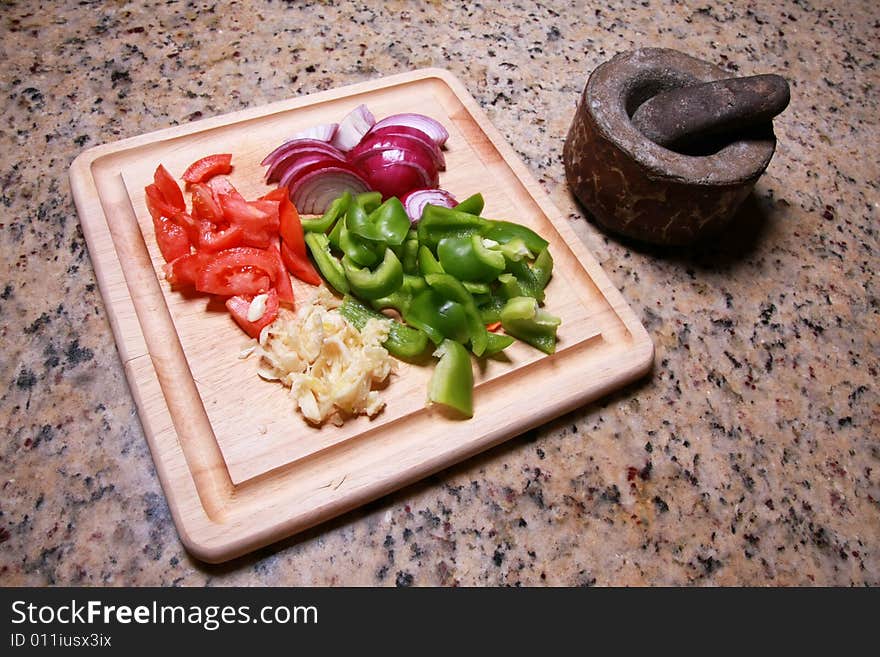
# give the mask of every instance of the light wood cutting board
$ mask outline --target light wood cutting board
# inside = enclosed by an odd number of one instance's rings
[[[218,563],[293,534],[415,481],[592,400],[648,372],[653,360],[653,343],[624,300],[460,82],[444,70],[426,69],[246,110],[92,148],[79,156],[71,166],[70,177],[74,198],[121,358],[178,531],[189,552],[202,560]],[[532,227],[549,240],[555,263],[545,308],[562,318],[557,354],[548,357],[520,342],[507,350],[507,359],[491,359],[475,369],[475,417],[467,421],[452,420],[424,404],[431,369],[403,364],[385,392],[388,407],[375,419],[358,418],[340,426],[310,427],[301,419],[285,389],[256,377],[256,360],[237,357],[247,340],[217,301],[173,291],[160,275],[163,260],[157,249],[143,191],[159,162],[178,177],[193,160],[214,152],[233,152],[233,183],[249,199],[266,192],[260,160],[289,134],[318,123],[338,122],[350,109],[364,102],[378,118],[401,112],[420,112],[440,120],[450,132],[441,186],[461,199],[480,191],[486,199],[485,216],[512,220]],[[297,299],[307,299],[315,289],[294,280]]]

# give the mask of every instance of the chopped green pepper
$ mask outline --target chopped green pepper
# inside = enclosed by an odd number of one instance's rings
[[[553,260],[548,248],[546,248],[539,253],[532,266],[532,270],[536,284],[543,290],[548,283],[552,275],[553,265]]]
[[[403,283],[397,290],[386,296],[371,300],[371,305],[377,309],[393,308],[403,315],[407,312],[414,296],[427,288],[427,284],[422,277],[405,273],[403,277]]]
[[[443,237],[462,236],[469,236],[488,228],[488,221],[480,217],[456,210],[427,204],[418,225],[418,235],[420,243],[432,249],[436,249],[439,242]]]
[[[418,257],[419,269],[422,275],[435,274],[440,274],[445,273],[442,267],[431,251],[427,246],[420,245],[418,251]]]
[[[338,237],[339,242],[338,247],[353,262],[359,266],[370,267],[377,263],[384,253],[384,248],[379,244],[362,239],[358,236],[351,233],[345,224],[345,221],[340,221],[341,228]]]
[[[471,281],[489,283],[505,270],[505,258],[501,252],[487,248],[483,243],[483,238],[475,233],[469,236],[453,236],[443,237],[439,242],[437,249],[440,264],[445,272],[463,281]]]
[[[322,233],[306,233],[304,237],[314,261],[324,278],[334,289],[343,294],[349,292],[349,287],[342,264],[331,254],[328,236]]]
[[[375,270],[359,267],[347,255],[342,258],[342,266],[352,292],[366,299],[374,299],[387,296],[398,289],[402,285],[403,279],[402,265],[397,257],[390,248],[386,248],[383,260]]]
[[[500,333],[489,332],[488,335],[487,347],[483,355],[487,357],[496,355],[508,347],[514,342],[514,338]]]
[[[456,211],[479,216],[484,208],[484,200],[482,194],[476,193],[457,204],[454,208]]]
[[[369,319],[373,318],[390,322],[389,334],[383,345],[391,354],[399,358],[408,359],[414,358],[424,353],[428,342],[427,337],[423,332],[372,310],[362,304],[350,295],[346,295],[339,310],[346,319],[359,330],[363,329]]]
[[[346,191],[339,197],[333,201],[321,217],[315,219],[301,218],[302,227],[305,232],[314,232],[325,233],[337,219],[345,214],[352,200],[350,192]]]
[[[462,281],[462,284],[467,291],[477,300],[477,295],[488,295],[491,293],[491,289],[489,285],[485,283],[474,282],[470,281]]]
[[[505,332],[531,345],[548,354],[553,354],[555,350],[557,329],[562,320],[537,307],[538,303],[534,298],[525,296],[510,299],[501,311],[501,321]]]
[[[503,244],[489,238],[483,237],[483,244],[492,250],[498,251],[509,261],[517,262],[526,259],[531,259],[533,256],[532,252],[527,248],[524,241],[518,237],[513,238],[508,242]]]
[[[465,308],[459,303],[446,298],[432,289],[427,289],[414,296],[404,317],[405,321],[423,330],[435,344],[439,344],[446,338],[465,343],[469,341],[471,333],[471,329]]]
[[[462,345],[452,340],[444,340],[433,354],[439,358],[430,382],[428,397],[429,401],[452,408],[468,418],[473,416],[473,371],[469,355]]]
[[[403,244],[398,248],[400,252],[398,255],[402,263],[405,273],[414,275],[420,273],[418,256],[419,244],[416,231],[410,230]]]
[[[478,305],[481,319],[484,324],[491,324],[500,321],[500,314],[502,309],[506,303],[506,298],[499,296],[493,295]]]
[[[552,274],[553,262],[548,249],[543,249],[531,266],[525,260],[513,261],[507,260],[507,273],[498,277],[501,287],[502,294],[508,298],[516,296],[530,296],[542,302],[545,296],[545,288]]]
[[[345,218],[343,215],[335,224],[333,228],[328,235],[329,244],[333,246],[336,250],[341,250],[341,233],[345,226]]]
[[[351,206],[346,217],[346,228],[352,233],[364,239],[393,246],[401,245],[407,237],[411,224],[402,202],[397,197],[391,197],[368,215],[365,208],[356,203]]]
[[[356,195],[353,200],[356,204],[363,208],[368,214],[379,207],[382,201],[382,196],[380,192],[373,191],[371,192],[366,192]]]
[[[448,274],[430,274],[425,277],[427,284],[444,298],[461,304],[464,308],[470,329],[470,343],[471,349],[476,356],[481,356],[485,350],[487,342],[487,331],[472,296],[457,279]]]
[[[522,239],[526,247],[533,253],[537,253],[547,248],[549,244],[545,239],[530,229],[522,225],[506,221],[498,220],[485,220],[485,227],[482,233],[483,237],[505,244],[516,238]]]

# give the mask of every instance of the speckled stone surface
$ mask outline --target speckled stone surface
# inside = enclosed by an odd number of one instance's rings
[[[880,342],[877,221],[880,210],[878,20],[873,2],[645,2],[576,3],[360,3],[208,2],[4,2],[0,10],[2,121],[0,132],[0,268],[0,584],[179,585],[609,585],[880,585]],[[424,66],[445,67],[459,77],[517,151],[646,324],[657,345],[656,369],[650,378],[445,472],[267,550],[211,568],[190,559],[177,538],[123,374],[67,184],[67,166],[86,147],[195,119]],[[792,105],[776,122],[778,151],[733,228],[715,243],[682,251],[650,249],[604,237],[566,190],[560,153],[576,101],[590,70],[617,52],[637,46],[677,47],[740,74],[779,72],[792,82]]]

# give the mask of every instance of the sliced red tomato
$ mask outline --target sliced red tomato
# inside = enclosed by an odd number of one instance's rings
[[[191,244],[195,246],[199,244],[199,238],[201,230],[201,222],[196,220],[193,216],[183,211],[178,211],[170,218],[176,223],[183,228],[187,235]]]
[[[199,272],[205,261],[205,255],[200,253],[197,252],[183,255],[164,265],[163,270],[167,281],[174,287],[180,287],[195,286],[196,280]]]
[[[211,189],[206,183],[195,183],[191,187],[192,216],[201,221],[208,221],[215,224],[225,223],[222,210]]]
[[[178,210],[169,204],[165,199],[157,185],[151,184],[145,187],[145,197],[147,208],[154,221],[161,219],[162,217],[171,218]]]
[[[189,183],[200,183],[216,175],[223,174],[228,174],[232,168],[231,164],[232,154],[216,154],[204,157],[191,164],[183,174],[183,180]]]
[[[225,296],[244,295],[255,295],[267,291],[278,278],[277,262],[272,253],[266,250],[250,247],[236,247],[219,252],[208,260],[201,270],[196,280],[196,289],[203,292]]]
[[[286,269],[298,279],[313,285],[321,284],[321,278],[308,257],[301,223],[298,211],[290,200],[287,188],[279,187],[263,196],[261,200],[279,201],[279,214],[281,242],[280,251]]]
[[[216,176],[209,179],[206,183],[211,189],[218,204],[219,204],[219,196],[223,194],[234,197],[242,201],[246,199],[238,192],[227,177],[223,176]]]
[[[286,188],[279,188],[277,191],[281,192],[279,202],[279,230],[282,239],[293,252],[305,258],[307,257],[307,248],[304,239],[303,230],[299,214],[295,206],[291,201],[288,195]]]
[[[279,307],[279,297],[274,288],[268,291],[264,313],[260,318],[252,322],[247,318],[253,296],[232,296],[226,302],[226,306],[236,323],[252,338],[258,339],[263,328],[272,323],[277,316]]]
[[[241,226],[243,231],[242,244],[259,248],[268,248],[273,242],[273,237],[277,235],[279,226],[278,211],[278,203],[273,201],[255,201],[249,202],[227,194],[220,194],[219,198],[224,218],[232,224]]]
[[[280,251],[282,260],[288,271],[298,279],[309,284],[317,286],[321,284],[322,280],[311,261],[307,258],[303,259],[291,250],[283,241],[280,246]]]
[[[204,220],[201,224],[198,240],[198,248],[204,251],[213,253],[244,245],[242,240],[243,234],[243,229],[238,225],[230,225],[224,229],[218,230],[215,224]]]
[[[275,258],[278,273],[278,277],[275,282],[279,300],[290,305],[294,305],[294,293],[288,273],[277,246],[273,245],[268,248]]]
[[[157,245],[166,262],[170,262],[182,256],[190,253],[190,242],[186,232],[181,226],[169,218],[163,216],[156,220],[155,218],[153,222]]]
[[[186,209],[183,194],[178,184],[161,163],[157,168],[154,174],[154,183],[161,192],[162,196],[167,203],[174,208],[182,211]]]

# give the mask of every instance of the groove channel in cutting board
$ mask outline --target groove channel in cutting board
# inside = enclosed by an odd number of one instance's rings
[[[139,137],[86,151],[71,168],[72,188],[108,311],[157,466],[179,530],[188,548],[205,560],[220,561],[336,515],[529,428],[628,381],[649,369],[652,358],[650,339],[613,286],[458,81],[444,71],[425,70],[296,99]],[[259,161],[287,135],[316,123],[337,121],[359,103],[366,103],[377,117],[405,111],[422,112],[441,120],[450,132],[447,172],[441,173],[441,184],[461,198],[480,190],[486,198],[486,215],[529,224],[549,240],[556,264],[548,291],[548,309],[563,318],[558,352],[550,358],[521,343],[509,350],[509,361],[492,361],[476,372],[475,419],[458,423],[423,405],[430,369],[403,364],[385,393],[389,407],[373,421],[361,417],[340,427],[311,428],[302,420],[284,388],[257,378],[255,359],[240,360],[237,353],[247,340],[217,301],[173,291],[157,274],[162,266],[142,192],[160,161],[176,176],[192,161],[211,152],[233,152],[233,182],[249,199],[266,191]],[[314,290],[308,285],[295,283],[297,299],[306,299]]]

